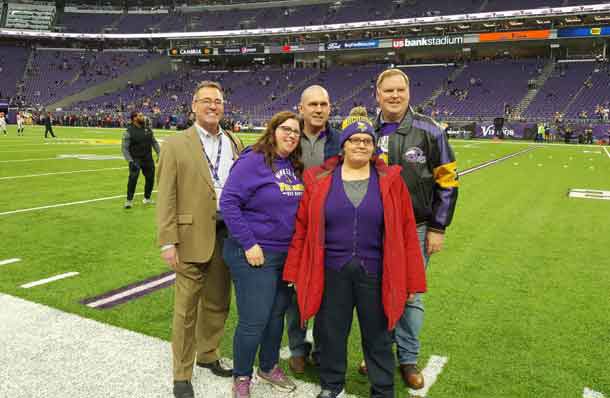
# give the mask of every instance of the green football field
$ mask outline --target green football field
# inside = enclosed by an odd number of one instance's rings
[[[531,143],[453,140],[459,171],[530,148],[527,152],[462,176],[456,213],[442,252],[433,256],[430,263],[420,366],[425,367],[431,356],[447,359],[426,396],[433,398],[460,398],[582,397],[585,387],[610,397],[610,253],[607,242],[610,235],[610,201],[568,198],[569,189],[589,189],[610,191],[610,147],[559,144],[535,146]],[[155,239],[155,209],[142,205],[139,195],[132,210],[123,210],[128,170],[120,150],[121,129],[55,128],[57,139],[43,139],[43,127],[26,127],[25,137],[18,137],[12,125],[7,136],[0,135],[0,260],[20,258],[18,263],[0,266],[0,292],[169,341],[174,291],[170,287],[107,310],[89,308],[78,302],[168,271],[160,259]],[[363,397],[368,396],[368,381],[356,372],[361,356],[359,332],[354,326],[350,344],[347,392]],[[26,290],[20,285],[70,271],[80,275]],[[233,331],[237,318],[233,307],[222,346],[224,355],[231,356]],[[397,375],[398,397],[409,397]],[[301,379],[316,383],[316,373],[312,369]],[[157,131],[159,140],[174,132]],[[244,141],[251,144],[256,136],[244,135]],[[142,176],[137,192],[144,190]]]

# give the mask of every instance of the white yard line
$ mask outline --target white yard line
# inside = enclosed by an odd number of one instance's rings
[[[71,206],[75,205],[91,203],[96,202],[116,199],[121,198],[125,198],[125,194],[121,194],[123,195],[118,195],[87,200],[57,204],[23,209],[14,210],[12,211],[0,212],[0,216],[29,212],[48,209],[55,208]],[[139,196],[143,195],[143,193],[137,193],[134,195]],[[156,189],[153,193],[157,193]]]
[[[57,147],[52,148],[36,149],[24,149],[16,150],[0,151],[0,153],[12,153],[35,152],[44,152],[62,150],[68,149],[68,145],[70,149],[75,149],[75,147],[79,147],[88,148],[94,147],[97,149],[112,149],[116,147],[120,146],[120,144],[97,144],[91,143],[93,144],[57,144]]]
[[[521,140],[523,141],[502,141],[482,140],[478,139],[472,140],[459,140],[449,140],[449,143],[456,142],[464,143],[466,142],[487,144],[516,145],[540,146],[549,147],[570,147],[576,149],[588,148],[592,148],[599,149],[599,144],[576,144],[554,143],[536,143],[529,141]]]
[[[162,398],[172,397],[172,353],[170,343],[166,341],[85,318],[4,294],[0,294],[0,372],[0,396],[13,398],[56,397],[120,398],[131,397]],[[217,377],[208,370],[195,366],[192,383],[197,398],[225,398],[231,395],[232,378]],[[320,386],[295,379],[297,390],[290,394],[275,390],[266,384],[256,381],[251,388],[252,398],[314,398],[320,393]]]
[[[410,394],[420,397],[425,397],[432,386],[433,386],[448,360],[448,358],[440,356],[432,355],[429,360],[426,366],[422,371],[424,377],[425,383],[424,388],[417,390],[410,390]]]
[[[606,153],[608,156],[609,157],[610,157],[610,153],[607,148],[607,147],[604,146],[603,148]]]
[[[10,258],[12,259],[8,259],[0,261],[0,266],[2,266],[12,264],[18,262],[22,261],[21,260],[20,258]]]
[[[605,398],[605,395],[599,392],[595,391],[592,390],[586,387],[585,387],[583,391],[583,393],[582,397],[585,398]]]
[[[24,284],[19,287],[26,289],[27,289],[45,284],[59,280],[75,276],[80,274],[77,272],[69,272],[40,280]]]
[[[52,158],[38,158],[26,159],[6,160],[0,160],[0,163],[4,163],[23,162],[35,161],[52,160],[64,160],[67,158],[60,158],[54,157]]]
[[[458,173],[458,176],[463,176],[479,170],[484,168],[489,167],[498,163],[509,159],[537,149],[537,147],[529,147],[518,152],[507,155],[497,159],[491,161],[485,162],[477,166],[470,168]]]
[[[23,175],[15,176],[0,177],[0,180],[7,180],[25,178],[37,177],[57,175],[72,174],[81,173],[94,172],[112,170],[118,170],[127,169],[127,167],[116,167],[112,168],[92,169],[72,171],[60,172],[54,172],[38,174]]]
[[[130,296],[136,293],[155,287],[164,283],[176,279],[176,274],[171,274],[161,279],[154,281],[148,283],[111,296],[86,304],[88,307],[95,308],[108,303],[113,302],[125,297]]]

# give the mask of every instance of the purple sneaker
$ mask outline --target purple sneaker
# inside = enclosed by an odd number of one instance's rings
[[[250,398],[250,392],[251,378],[247,376],[242,376],[234,378],[233,387],[233,398]]]
[[[273,369],[269,372],[263,372],[260,368],[257,370],[257,374],[261,379],[261,381],[265,382],[272,385],[276,389],[286,392],[293,392],[296,388],[296,384],[288,377],[286,375],[282,369],[275,365]]]

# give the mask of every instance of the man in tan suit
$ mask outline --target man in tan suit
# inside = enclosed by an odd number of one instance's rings
[[[192,109],[196,116],[196,122],[192,127],[166,140],[162,147],[158,169],[158,204],[157,209],[158,241],[162,249],[161,258],[176,272],[174,318],[172,335],[174,394],[176,398],[194,398],[191,382],[194,362],[199,366],[210,369],[217,376],[232,377],[232,369],[221,359],[218,351],[230,305],[230,277],[227,268],[222,259],[222,243],[228,232],[218,209],[218,200],[232,164],[243,148],[241,141],[230,132],[222,130],[219,123],[224,113],[224,96],[221,86],[216,82],[204,81],[197,86],[192,103]]]

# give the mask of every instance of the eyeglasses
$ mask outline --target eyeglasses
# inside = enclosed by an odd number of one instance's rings
[[[206,106],[210,106],[213,104],[217,106],[223,105],[224,101],[221,99],[202,98],[200,99],[195,99],[194,102],[202,104]]]
[[[296,129],[294,129],[288,126],[280,125],[277,128],[280,132],[287,136],[294,135],[292,136],[298,137],[301,135],[300,131]]]
[[[373,140],[369,138],[352,138],[354,137],[346,139],[351,143],[351,144],[357,146],[361,145],[368,146],[372,146],[373,144]]]

